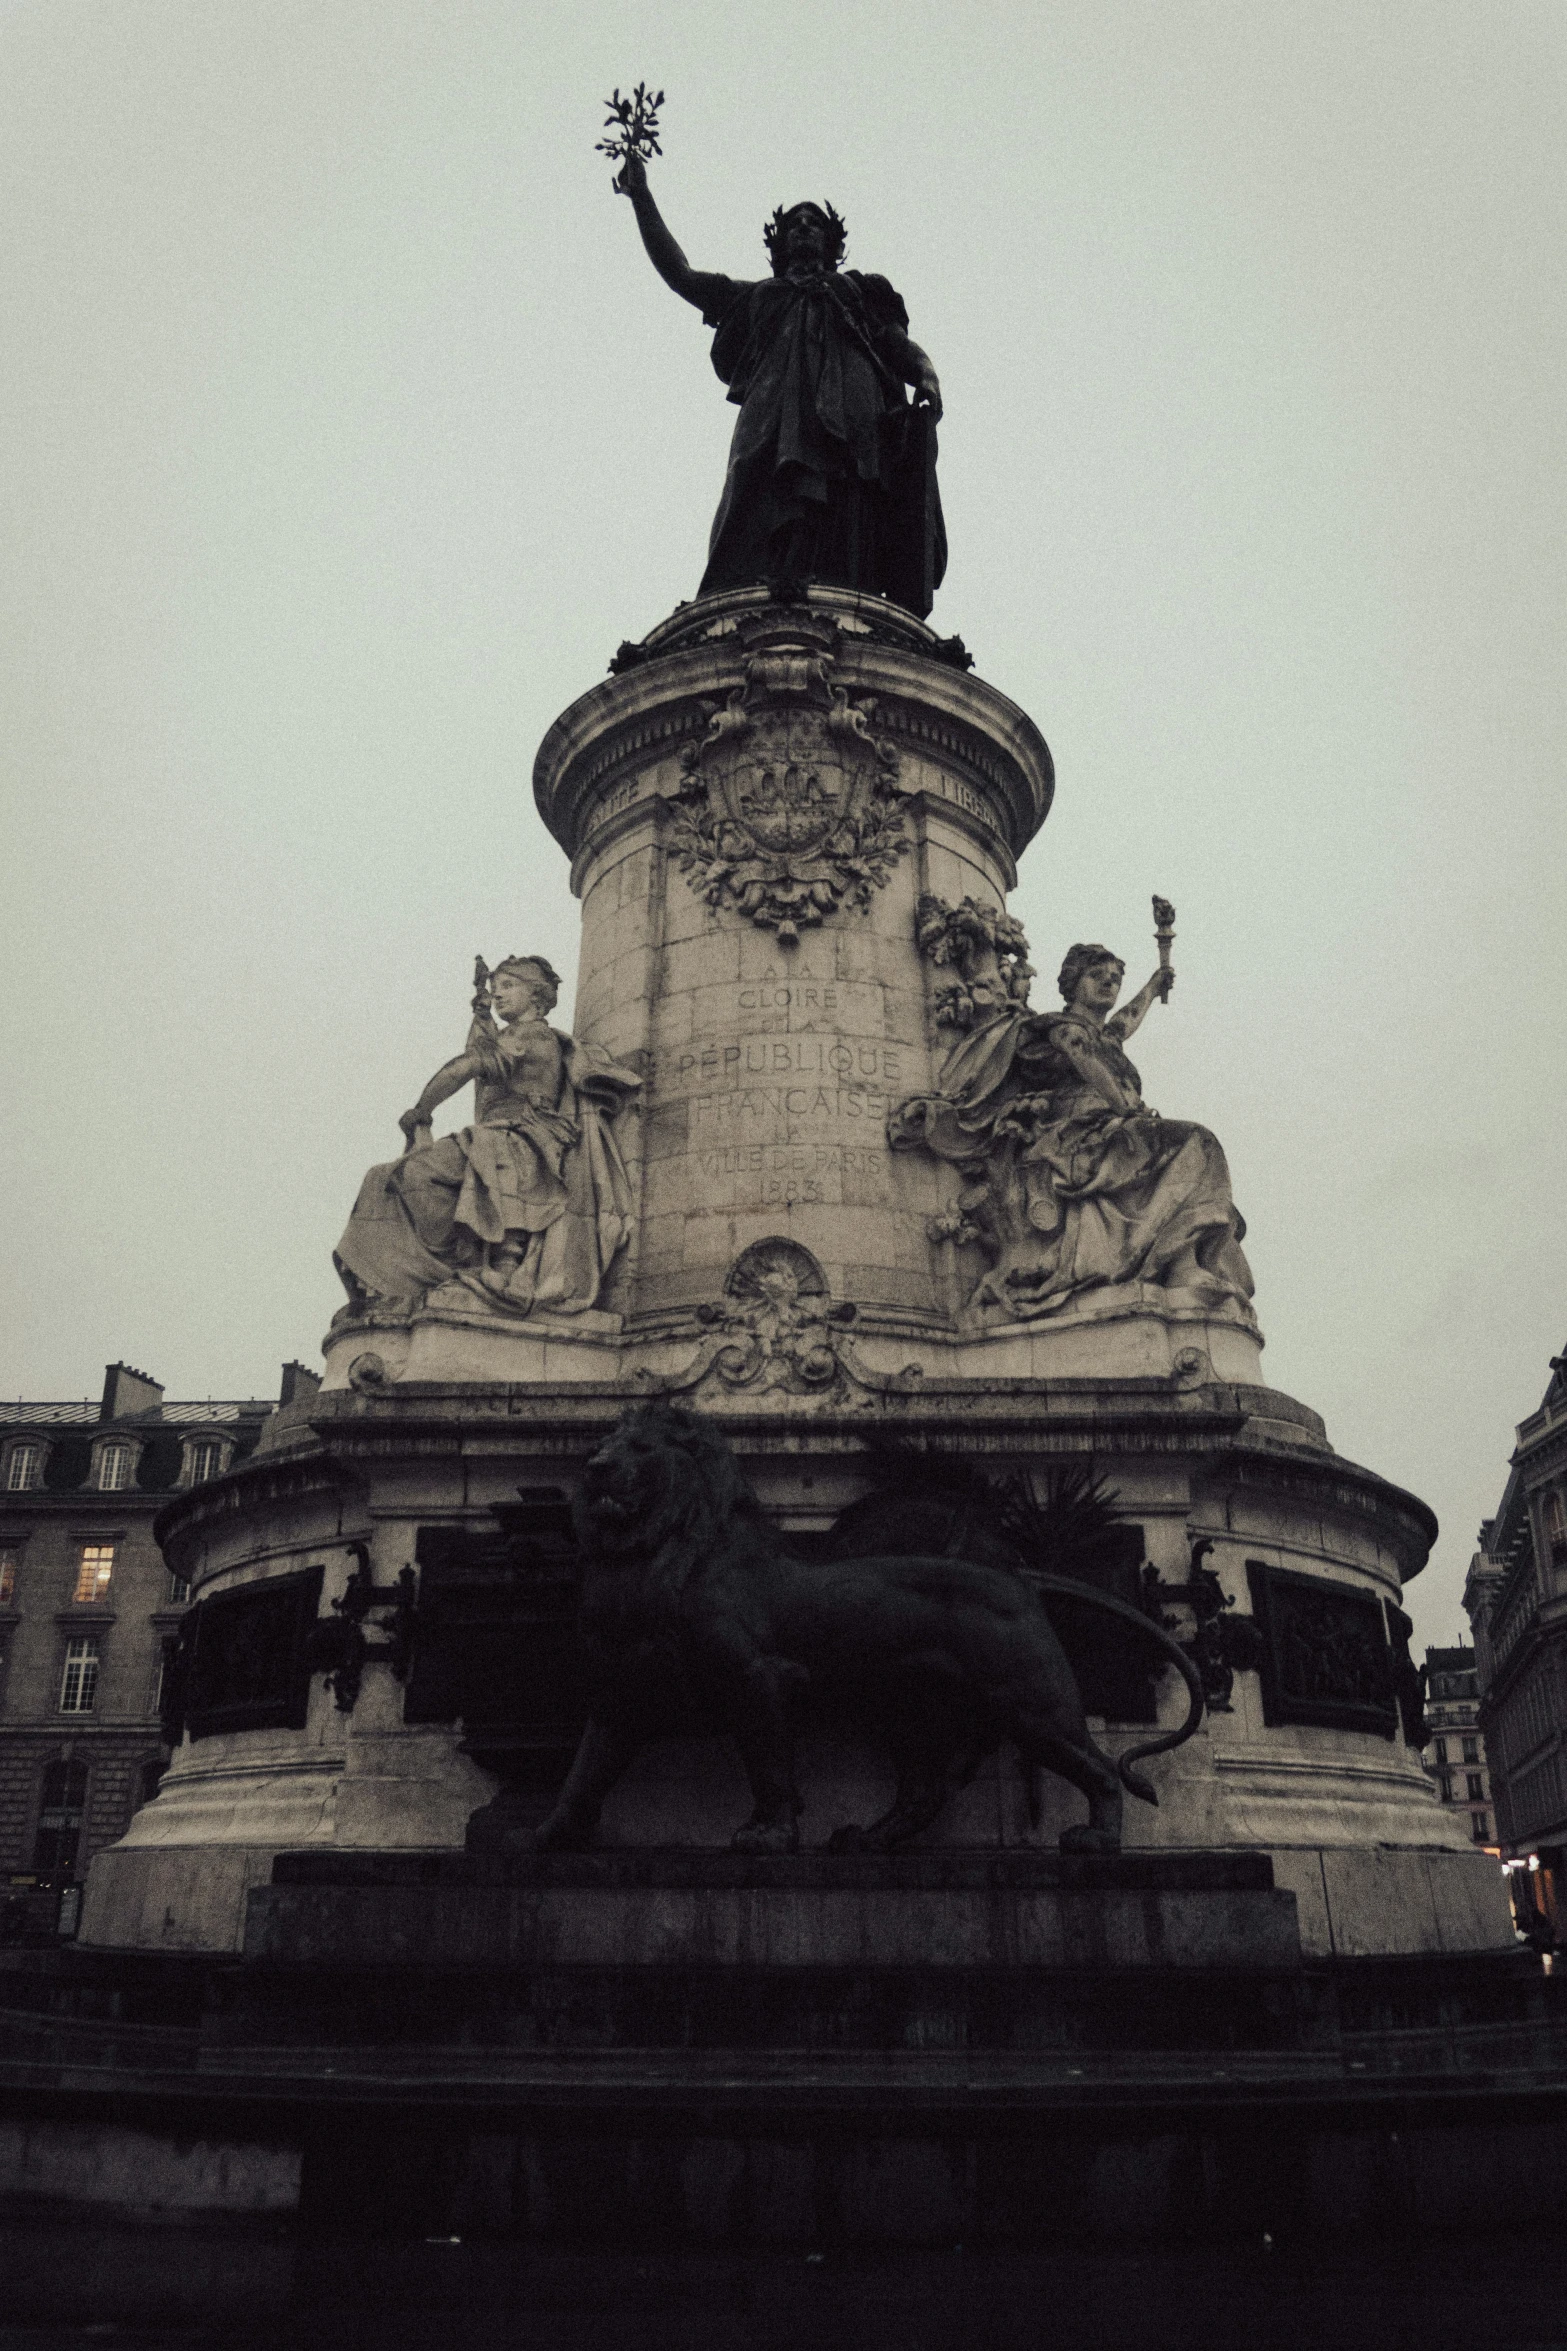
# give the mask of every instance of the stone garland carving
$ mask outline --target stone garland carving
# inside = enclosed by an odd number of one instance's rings
[[[1120,959],[1100,945],[1076,945],[1064,960],[1059,983],[1065,1010],[1050,1015],[1027,1008],[1032,971],[1024,932],[1006,913],[966,898],[957,907],[927,895],[916,909],[916,938],[924,956],[944,977],[934,986],[933,1021],[956,1033],[934,1095],[907,1098],[889,1113],[891,1147],[927,1150],[955,1167],[962,1182],[955,1202],[930,1222],[931,1239],[978,1248],[987,1262],[967,1304],[1023,1317],[1099,1302],[1218,1313],[1250,1325],[1251,1275],[1240,1246],[1246,1228],[1232,1199],[1227,1163],[1216,1137],[1198,1125],[1164,1119],[1142,1100],[1140,1076],[1122,1048],[1156,998],[1164,1000],[1175,975],[1161,967],[1121,1012],[1111,1017],[1125,971]]]
[[[706,702],[707,732],[681,753],[682,781],[671,808],[673,852],[692,887],[713,908],[727,904],[789,946],[845,904],[863,913],[909,844],[900,798],[897,749],[871,732],[875,702],[832,682],[831,632],[795,626],[781,643],[775,625],[770,635],[747,632],[756,645],[722,707]]]
[[[793,1395],[821,1395],[851,1385],[880,1390],[906,1390],[923,1376],[918,1365],[893,1374],[878,1373],[861,1363],[847,1335],[858,1311],[851,1302],[834,1303],[823,1269],[809,1250],[785,1237],[770,1237],[752,1245],[739,1255],[727,1275],[721,1300],[698,1307],[697,1320],[709,1332],[688,1364],[668,1375],[638,1372],[635,1384],[640,1393],[689,1394],[708,1380],[731,1392],[780,1390]]]

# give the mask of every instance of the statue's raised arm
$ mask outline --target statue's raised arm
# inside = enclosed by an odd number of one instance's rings
[[[729,282],[722,277],[693,270],[684,252],[665,223],[650,189],[645,159],[634,152],[628,155],[614,183],[616,192],[631,199],[645,250],[661,278],[684,300],[705,311],[709,306],[714,289],[723,289]]]
[[[924,618],[946,567],[946,542],[935,475],[936,423],[943,410],[939,381],[928,355],[912,338],[903,299],[885,278],[842,267],[848,230],[833,206],[806,202],[777,210],[763,232],[771,275],[751,281],[693,268],[652,198],[644,155],[630,147],[614,185],[633,205],[644,247],[661,278],[713,328],[712,364],[740,410],[700,595],[753,585],[828,583],[883,595]]]

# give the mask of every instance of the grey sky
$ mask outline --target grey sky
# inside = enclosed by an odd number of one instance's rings
[[[698,265],[759,273],[761,222],[779,200],[829,195],[850,220],[852,261],[892,277],[944,379],[943,481],[954,559],[935,613],[1051,739],[1060,793],[1015,901],[1046,973],[1078,936],[1151,961],[1149,892],[1177,900],[1179,990],[1137,1040],[1148,1098],[1220,1133],[1248,1219],[1272,1382],[1323,1411],[1337,1446],[1418,1490],[1445,1521],[1436,1563],[1412,1594],[1422,1638],[1454,1638],[1471,1539],[1563,1338],[1563,849],[1565,14],[1559,5],[1157,4],[539,7],[519,0],[14,0],[0,11],[0,770],[6,782],[5,1393],[80,1395],[122,1353],[185,1395],[266,1392],[284,1356],[312,1356],[338,1295],[328,1256],[363,1166],[396,1147],[395,1116],[462,1036],[471,956],[534,947],[575,969],[575,906],[528,789],[538,738],[609,657],[695,588],[731,423],[698,320],[653,278],[594,144],[608,87],[647,77],[668,89],[659,199]]]

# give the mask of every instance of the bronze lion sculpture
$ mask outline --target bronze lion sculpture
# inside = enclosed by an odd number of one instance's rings
[[[583,1558],[582,1621],[599,1693],[566,1782],[533,1841],[544,1847],[579,1848],[591,1842],[604,1800],[647,1739],[693,1724],[733,1736],[750,1781],[755,1808],[732,1842],[740,1851],[789,1852],[800,1844],[792,1717],[805,1694],[889,1747],[897,1772],[894,1800],[880,1820],[834,1834],[833,1850],[892,1850],[932,1824],[952,1791],[998,1745],[1016,1743],[1032,1786],[1043,1769],[1059,1774],[1088,1797],[1089,1820],[1062,1833],[1064,1851],[1119,1851],[1123,1786],[1151,1803],[1158,1798],[1134,1761],[1177,1745],[1195,1729],[1203,1707],[1200,1680],[1185,1653],[1152,1621],[1089,1586],[950,1556],[857,1556],[819,1564],[794,1555],[770,1525],[719,1428],[688,1410],[659,1401],[632,1409],[589,1460],[573,1510]],[[1130,1621],[1180,1669],[1192,1697],[1187,1722],[1112,1761],[1091,1741],[1072,1669],[1037,1594],[1042,1587],[1088,1601]]]

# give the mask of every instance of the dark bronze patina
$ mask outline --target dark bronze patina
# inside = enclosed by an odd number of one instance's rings
[[[766,582],[826,582],[884,595],[924,618],[945,569],[946,545],[935,471],[940,385],[928,356],[910,337],[904,301],[885,278],[841,268],[847,230],[832,206],[805,202],[777,211],[763,233],[773,274],[754,282],[694,269],[664,222],[649,189],[644,155],[633,146],[614,185],[634,206],[645,249],[661,277],[714,328],[713,365],[740,410],[700,594]]]
[[[1201,1683],[1185,1652],[1137,1611],[1094,1589],[957,1556],[855,1556],[814,1563],[792,1554],[767,1522],[720,1429],[697,1414],[661,1402],[632,1410],[590,1460],[573,1511],[583,1558],[582,1616],[597,1683],[592,1716],[557,1804],[538,1831],[538,1844],[571,1848],[590,1843],[603,1801],[647,1740],[693,1718],[735,1739],[752,1786],[754,1810],[733,1841],[744,1852],[792,1852],[800,1842],[792,1718],[806,1696],[887,1745],[897,1769],[896,1794],[881,1820],[837,1832],[835,1850],[894,1849],[931,1825],[953,1791],[996,1746],[1015,1743],[1030,1777],[1054,1771],[1088,1796],[1089,1821],[1062,1833],[1064,1851],[1119,1851],[1123,1787],[1153,1803],[1157,1797],[1134,1763],[1187,1738],[1202,1715]],[[1192,1699],[1186,1723],[1110,1760],[1090,1739],[1074,1674],[1040,1599],[1052,1586],[1128,1620],[1180,1670]]]

